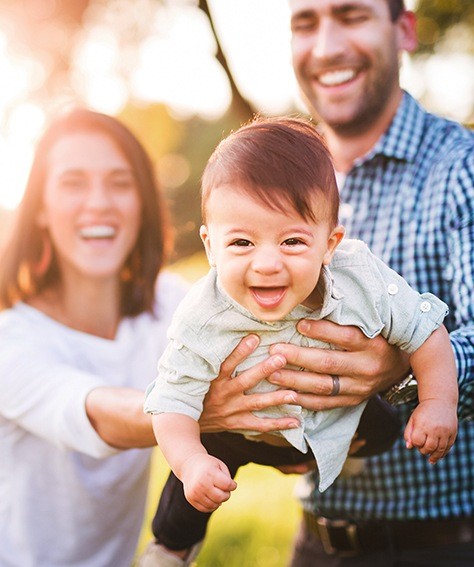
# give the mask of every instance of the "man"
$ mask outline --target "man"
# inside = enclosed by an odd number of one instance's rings
[[[421,292],[432,291],[451,307],[446,321],[457,363],[460,395],[459,409],[460,425],[458,439],[449,455],[432,467],[426,457],[408,450],[402,437],[388,453],[360,462],[357,473],[341,477],[325,493],[318,493],[316,474],[309,478],[302,498],[305,512],[292,563],[293,567],[385,564],[442,566],[474,565],[474,422],[474,360],[474,135],[460,126],[427,113],[399,86],[399,60],[402,50],[411,51],[416,47],[415,19],[400,0],[290,0],[294,70],[309,109],[320,123],[336,166],[343,205],[341,219],[350,237],[363,239],[372,250]],[[300,332],[332,342],[342,351],[297,350],[290,345],[280,345],[272,350],[284,354],[289,362],[320,374],[279,371],[271,381],[307,393],[298,395],[298,403],[317,409],[353,404],[378,391],[383,391],[409,373],[406,362],[380,339],[365,340],[356,329],[340,328],[327,322],[300,324]],[[405,422],[416,401],[396,406]],[[409,389],[403,387],[407,379],[390,399],[401,402]]]

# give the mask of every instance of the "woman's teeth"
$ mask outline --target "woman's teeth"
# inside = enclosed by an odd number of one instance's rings
[[[113,238],[116,234],[116,229],[110,226],[104,225],[95,225],[81,228],[79,232],[81,237],[87,239],[100,239]]]

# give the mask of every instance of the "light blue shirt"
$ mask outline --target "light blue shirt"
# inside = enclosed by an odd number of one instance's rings
[[[217,377],[222,363],[243,337],[251,333],[259,334],[260,343],[255,352],[238,367],[237,374],[267,357],[270,345],[279,342],[286,342],[302,346],[333,348],[329,344],[306,338],[296,330],[296,322],[303,318],[329,320],[340,324],[358,326],[369,339],[381,334],[390,342],[411,354],[418,349],[434,330],[440,326],[447,313],[447,306],[432,294],[418,294],[397,274],[375,257],[361,241],[344,240],[336,251],[330,269],[324,266],[317,286],[323,298],[322,306],[314,311],[299,304],[283,320],[271,323],[259,320],[225,293],[221,288],[214,268],[194,286],[177,309],[168,333],[170,341],[159,362],[157,380],[148,388],[144,410],[149,413],[181,413],[198,420],[202,411],[204,398],[209,388],[210,381]],[[340,473],[365,404],[354,407],[312,412],[299,406],[287,405],[255,412],[262,417],[298,416],[301,424],[300,428],[274,433],[282,436],[292,445],[304,453],[310,448],[316,459],[320,478],[319,489],[324,491]],[[275,390],[275,386],[263,380],[252,391],[261,392]],[[245,431],[246,436],[257,434]]]

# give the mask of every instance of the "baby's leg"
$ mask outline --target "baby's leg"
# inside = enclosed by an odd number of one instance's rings
[[[198,511],[186,500],[182,484],[172,472],[166,483],[162,493],[156,514],[152,522],[152,531],[157,541],[169,549],[175,551],[179,551],[191,548],[195,544],[203,540],[211,514]],[[306,462],[313,457],[310,453],[305,455],[292,447],[276,447],[263,442],[250,441],[240,434],[224,432],[212,434],[202,434],[201,439],[209,454],[223,461],[227,466],[233,479],[240,466],[253,462],[258,464],[275,466],[297,464]]]

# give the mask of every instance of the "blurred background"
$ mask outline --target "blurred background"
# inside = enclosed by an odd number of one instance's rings
[[[138,135],[151,155],[172,211],[176,232],[176,249],[172,268],[193,281],[207,269],[199,238],[199,179],[206,160],[220,139],[256,112],[263,114],[304,113],[291,66],[288,0],[0,0],[0,243],[21,197],[32,158],[34,145],[50,115],[68,106],[78,104],[119,117]],[[275,567],[285,565],[299,512],[291,492],[296,480],[271,470],[250,466],[238,474],[239,489],[211,522],[209,537],[198,564],[204,566]],[[474,124],[474,2],[470,0],[413,0],[407,5],[418,13],[419,50],[403,60],[402,85],[431,110],[466,124]],[[150,511],[154,506],[167,469],[157,452]],[[146,522],[140,548],[150,536]]]
[[[21,197],[31,161],[34,144],[50,114],[70,104],[84,104],[94,109],[119,116],[142,140],[157,166],[160,179],[171,205],[177,230],[176,261],[200,250],[198,192],[199,179],[204,163],[221,137],[257,112],[264,114],[304,113],[291,67],[288,0],[0,0],[0,237]],[[474,2],[470,0],[409,0],[408,5],[418,13],[419,50],[403,62],[403,86],[432,110],[465,123],[474,123]]]

